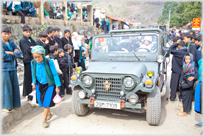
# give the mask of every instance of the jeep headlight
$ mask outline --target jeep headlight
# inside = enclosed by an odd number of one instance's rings
[[[157,62],[162,63],[164,59],[164,56],[163,55],[159,55],[158,57],[157,55]]]
[[[148,87],[148,88],[153,86],[153,81],[151,79],[147,79],[145,82],[145,86]]]
[[[126,77],[123,82],[126,88],[133,88],[135,84],[134,79],[130,77]]]
[[[82,80],[83,80],[83,83],[87,86],[91,86],[91,85],[93,81],[91,77],[86,75],[87,76],[84,76]]]
[[[131,102],[133,104],[137,103],[139,99],[137,95],[136,94],[132,94],[129,96],[129,100],[128,98],[129,102]]]
[[[83,91],[79,91],[78,94],[78,95],[80,99],[84,99],[86,95],[87,94]]]
[[[153,77],[154,73],[152,71],[148,71],[147,74],[150,78]]]

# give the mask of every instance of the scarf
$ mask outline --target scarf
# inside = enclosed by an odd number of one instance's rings
[[[79,49],[79,64],[83,58],[82,55],[82,51],[81,47],[84,47],[86,45],[84,44],[80,46]]]
[[[60,35],[54,35],[59,38],[60,38]]]
[[[194,64],[195,66],[193,59],[193,55],[191,53],[187,53],[190,55],[190,62],[188,65],[185,61],[185,58],[187,54],[184,56],[183,61],[183,71],[186,76],[194,76],[195,72],[194,71]]]
[[[31,51],[33,55],[33,53],[44,55],[42,56],[45,57],[46,52],[45,54],[45,49],[41,46],[37,45],[33,47]]]
[[[190,44],[194,42],[193,41],[189,41],[191,42],[188,42],[187,48],[189,51]]]
[[[187,49],[187,47],[182,47],[178,50],[182,50]]]

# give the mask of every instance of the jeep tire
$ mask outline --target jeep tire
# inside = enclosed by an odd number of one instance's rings
[[[78,97],[78,92],[80,91],[79,88],[75,87],[73,90],[72,97],[72,108],[75,114],[79,116],[83,116],[87,114],[89,110],[89,108],[87,104],[82,104],[77,101],[81,98]]]
[[[147,106],[146,119],[149,125],[153,125],[157,126],[159,124],[161,115],[161,97],[160,90],[156,85],[155,88],[153,92],[148,94],[147,97]]]

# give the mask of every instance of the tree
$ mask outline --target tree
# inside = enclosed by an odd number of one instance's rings
[[[191,22],[192,22],[193,18],[199,18],[203,15],[200,14],[202,13],[201,10],[201,4],[202,6],[201,2],[181,2],[175,9],[175,14],[174,12],[171,16],[171,20],[170,23],[171,21],[170,27],[177,26],[175,27],[179,28],[186,25],[187,24]]]
[[[179,6],[178,5],[178,3],[176,2],[165,2],[164,5],[163,12],[162,10],[162,15],[158,18],[157,23],[160,23],[164,24],[168,22],[169,14],[169,10],[171,10],[171,13],[175,12],[175,7]]]

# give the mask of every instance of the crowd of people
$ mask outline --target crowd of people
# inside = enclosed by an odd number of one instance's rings
[[[166,42],[170,41],[168,40],[173,40],[174,37],[182,37],[184,33],[185,35],[186,31],[187,33],[188,31],[183,29],[181,30],[176,29],[178,30],[174,29],[172,29],[170,32],[168,29],[167,34],[167,38]],[[193,33],[193,37],[195,37],[201,35],[202,35],[202,31],[201,33],[200,30],[197,30],[196,32],[192,30],[189,31],[192,35]]]
[[[70,76],[72,76],[77,67],[81,66],[83,71],[86,70],[85,58],[89,58],[92,45],[92,36],[89,40],[87,35],[81,36],[76,32],[71,33],[71,31],[67,29],[64,30],[64,38],[60,34],[61,30],[58,28],[48,27],[46,31],[39,32],[39,39],[35,42],[31,36],[31,32],[32,30],[30,26],[24,25],[22,29],[23,37],[21,38],[19,43],[20,49],[10,39],[11,31],[9,27],[5,25],[2,26],[3,64],[3,84],[2,110],[5,112],[10,112],[14,109],[18,109],[21,105],[20,100],[20,94],[18,80],[16,71],[17,63],[16,58],[21,56],[23,53],[24,72],[23,97],[28,96],[34,88],[36,91],[36,95],[37,101],[40,106],[44,107],[45,116],[44,117],[43,126],[47,128],[47,124],[46,120],[52,116],[50,112],[49,108],[55,105],[52,100],[56,93],[60,95],[64,100],[65,91],[66,89],[66,94],[72,94],[72,90],[70,86]]]
[[[16,58],[20,57],[23,53],[24,73],[23,96],[29,95],[34,88],[36,91],[36,97],[38,104],[44,108],[44,112],[43,127],[49,127],[47,122],[52,116],[49,108],[55,105],[52,100],[56,93],[58,94],[63,98],[65,94],[72,94],[72,90],[70,86],[70,77],[79,65],[84,72],[86,69],[85,58],[89,58],[90,56],[92,45],[92,36],[90,39],[87,35],[81,36],[76,32],[72,32],[66,28],[64,31],[64,36],[62,36],[60,28],[48,27],[46,31],[39,32],[39,38],[36,42],[31,36],[31,27],[25,24],[22,29],[23,37],[21,38],[19,43],[20,49],[10,40],[11,32],[10,28],[4,24],[2,27],[2,54],[3,58],[2,75],[3,80],[2,99],[2,110],[5,112],[10,112],[14,109],[21,107],[19,85],[16,71],[17,63]],[[194,110],[198,113],[202,114],[202,72],[202,66],[203,62],[202,53],[202,49],[203,45],[202,40],[202,34],[196,34],[193,30],[173,37],[173,45],[170,46],[170,51],[173,56],[172,61],[170,88],[171,89],[170,96],[167,100],[172,103],[176,100],[176,95],[178,94],[181,109],[179,111],[178,116],[187,116],[192,108],[192,101],[195,101]],[[202,122],[195,125],[198,126],[202,126]],[[131,38],[127,40],[131,43]]]
[[[97,28],[101,31],[105,33],[106,35],[110,30],[110,23],[108,19],[102,18],[101,17],[101,21],[100,23],[99,18],[94,16],[94,24],[96,27]],[[111,27],[112,27],[112,30],[117,30],[116,26],[115,28],[114,22]],[[94,12],[95,14],[95,11]]]
[[[30,17],[35,17],[36,15],[36,10],[34,6],[32,1],[2,1],[3,9],[6,9],[7,10],[6,14],[9,15],[11,13],[13,14],[11,15],[16,15],[17,12],[21,17],[20,25],[21,23],[21,25],[25,24],[25,15],[26,17],[28,13]]]
[[[202,49],[203,45],[202,40],[202,33],[196,33],[192,30],[188,31],[190,32],[184,33],[176,33],[176,36],[173,37],[173,45],[170,46],[170,50],[172,55],[173,55],[172,62],[170,88],[171,89],[170,96],[167,100],[172,103],[176,100],[176,95],[178,95],[178,98],[181,104],[177,106],[182,107],[179,111],[181,112],[176,115],[181,116],[187,116],[187,114],[191,112],[192,106],[192,101],[196,101],[195,102],[194,110],[198,113],[202,114],[202,81],[202,73],[203,75],[202,68],[203,61],[202,54]],[[202,122],[195,125],[198,126],[202,126]],[[175,31],[170,32],[173,34],[174,32]]]
[[[9,14],[16,15],[17,12],[21,17],[21,21],[20,23],[21,25],[25,24],[25,16],[27,16],[29,14],[30,17],[36,17],[36,7],[34,6],[34,2],[30,1],[2,1],[3,9],[5,9],[7,10],[6,15],[11,15]],[[75,17],[79,16],[78,15],[78,10],[74,3],[71,3],[67,2],[67,7],[62,6],[56,2],[45,2],[44,5],[43,9],[44,11],[44,15],[46,19],[63,19],[65,15],[62,14],[62,11],[64,11],[66,7],[67,9],[67,15],[69,21],[75,14]],[[84,22],[87,22],[87,15],[86,10],[82,10],[82,18]]]

